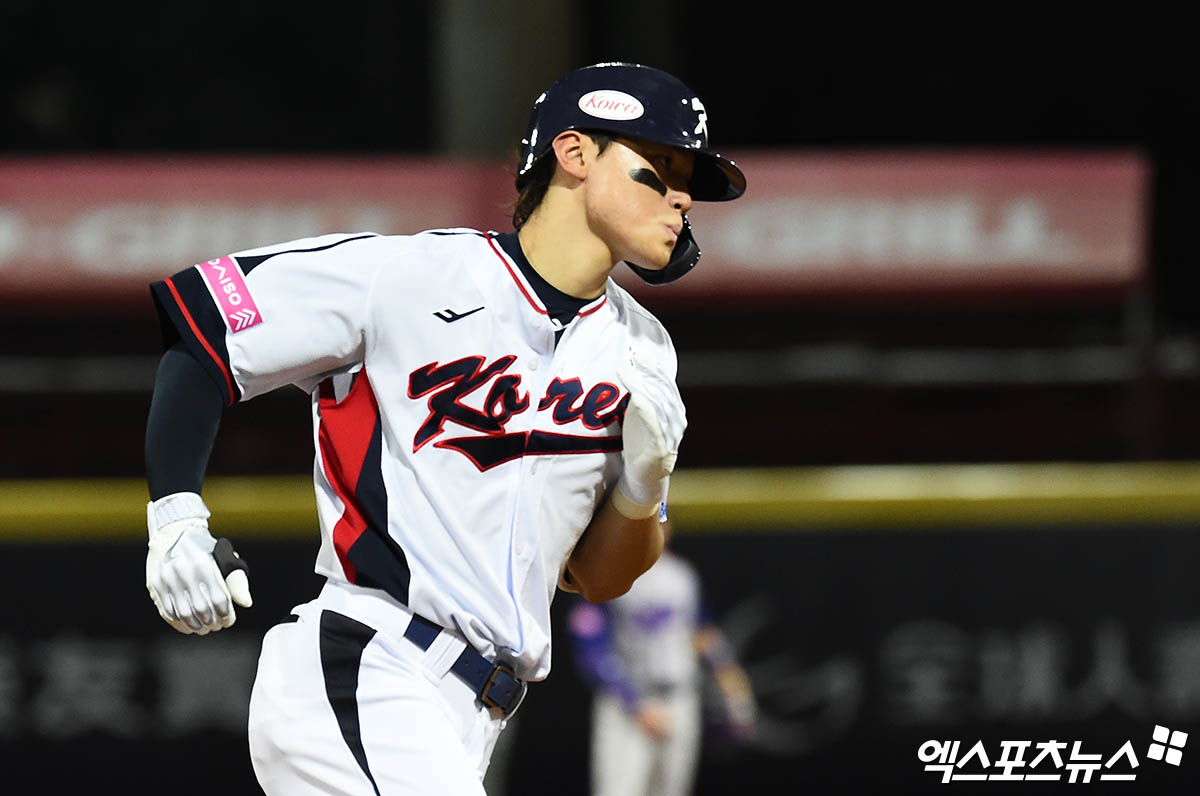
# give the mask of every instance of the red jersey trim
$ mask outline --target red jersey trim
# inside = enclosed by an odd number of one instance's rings
[[[358,375],[348,395],[339,403],[334,400],[331,392],[321,391],[318,400],[320,419],[318,438],[323,469],[329,484],[344,506],[342,515],[336,523],[332,534],[335,551],[349,582],[355,583],[356,569],[348,553],[369,526],[366,513],[357,495],[357,488],[379,416],[378,405],[364,368]]]
[[[525,282],[510,265],[508,257],[497,247],[491,234],[485,236],[489,244],[504,265],[526,299],[537,312],[543,315],[548,315],[547,310],[538,303],[526,288]],[[607,294],[597,298],[594,306],[582,309],[576,314],[580,317],[584,317],[598,311],[606,302],[608,297]]]
[[[508,260],[497,246],[493,237],[489,235],[485,237],[493,251],[497,255],[524,296],[534,310],[543,315],[548,315],[548,311],[537,302],[527,289],[523,281],[513,269]]]
[[[230,374],[223,361],[201,331],[181,297],[171,278],[166,278],[165,283],[193,334],[216,364],[225,379],[229,397],[228,405],[233,406],[235,393]]]

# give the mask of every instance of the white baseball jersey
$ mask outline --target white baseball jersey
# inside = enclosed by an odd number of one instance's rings
[[[585,305],[564,329],[558,326],[496,234],[456,228],[403,236],[334,234],[245,251],[203,263],[151,286],[160,311],[226,391],[230,404],[291,383],[311,393],[316,454],[314,476],[322,540],[315,571],[331,579],[384,590],[417,613],[459,632],[483,655],[508,660],[524,679],[542,679],[550,669],[550,604],[565,560],[621,471],[621,423],[629,392],[616,376],[618,363],[635,348],[654,358],[673,381],[677,364],[673,345],[661,324],[610,278],[605,294]]]

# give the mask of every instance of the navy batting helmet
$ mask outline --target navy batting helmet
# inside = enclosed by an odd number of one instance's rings
[[[683,83],[663,70],[632,63],[601,63],[572,71],[551,85],[534,103],[527,131],[521,142],[521,158],[516,180],[517,190],[524,188],[536,163],[548,152],[555,137],[565,130],[593,130],[681,148],[694,153],[695,165],[688,191],[695,201],[727,201],[741,196],[747,184],[744,175],[735,163],[708,148],[707,114],[701,100]],[[678,279],[698,262],[700,253],[687,218],[668,265],[659,271],[628,264],[645,281],[657,285]]]

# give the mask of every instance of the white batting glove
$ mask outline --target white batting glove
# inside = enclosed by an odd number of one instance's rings
[[[236,619],[234,603],[249,608],[252,602],[244,564],[237,562],[227,576],[223,576],[213,552],[219,542],[210,534],[207,521],[210,513],[199,494],[181,491],[147,504],[147,521],[149,537],[146,571],[146,583],[149,594],[163,619],[180,633],[203,635],[232,625]],[[228,547],[228,552],[236,562],[237,555]]]
[[[621,514],[631,519],[640,519],[654,515],[666,496],[668,480],[674,468],[679,445],[687,424],[684,405],[675,382],[644,356],[631,352],[630,360],[619,365],[618,375],[631,393],[622,428],[624,469],[611,498],[614,506]]]

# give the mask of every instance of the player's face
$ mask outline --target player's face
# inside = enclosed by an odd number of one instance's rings
[[[690,210],[692,203],[688,188],[694,165],[694,154],[665,145],[617,138],[599,156],[592,176],[594,190],[589,193],[593,223],[612,251],[614,258],[657,270],[666,266],[682,228],[682,215]]]

